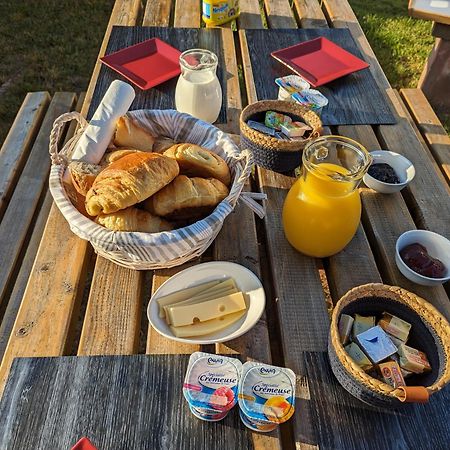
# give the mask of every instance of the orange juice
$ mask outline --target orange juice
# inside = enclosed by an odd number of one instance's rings
[[[291,245],[304,254],[315,257],[323,257],[330,256],[342,250],[350,242],[356,231],[361,217],[361,202],[356,182],[332,178],[331,173],[346,175],[350,173],[347,168],[334,164],[325,162],[317,165],[315,170],[310,170],[303,167],[301,176],[294,184],[286,197],[283,209],[283,224],[286,237]]]

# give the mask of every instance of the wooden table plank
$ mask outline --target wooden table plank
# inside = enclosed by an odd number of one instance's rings
[[[405,113],[403,104],[397,93],[391,90],[389,94],[399,117],[398,125],[380,126],[379,133],[382,144],[392,151],[405,155],[416,167],[416,174],[414,179],[404,190],[404,196],[414,219],[417,225],[443,235],[450,238],[450,189],[434,159],[430,155],[429,150],[420,143]]]
[[[0,150],[0,221],[3,216],[5,210],[21,171],[24,166],[36,136],[38,132],[50,101],[50,96],[48,92],[35,92],[27,94],[22,104],[6,137]]]
[[[127,449],[182,450],[202,449],[215,450],[231,449],[244,450],[251,448],[250,436],[245,431],[236,407],[221,422],[211,423],[199,420],[191,414],[182,392],[183,380],[188,361],[187,356],[151,355],[127,356],[43,358],[23,359],[15,361],[7,391],[0,405],[0,446],[1,450],[54,449],[69,449],[83,436],[87,436],[98,449],[107,450]]]
[[[240,15],[237,21],[238,28],[241,29],[263,28],[262,18],[261,14],[260,5],[258,0],[247,0],[240,3]]]
[[[270,28],[298,28],[292,12],[290,5],[289,0],[264,0],[265,7],[268,21]]]
[[[13,358],[17,356],[48,355],[61,355],[65,351],[66,343],[72,324],[72,312],[76,316],[80,293],[78,288],[83,287],[86,263],[89,257],[88,249],[91,248],[86,241],[80,239],[71,232],[69,226],[57,208],[53,205],[49,217],[15,325],[0,368],[0,395],[3,390],[4,384]],[[140,7],[140,0],[116,0],[100,51],[99,56],[104,54],[111,30],[113,25],[131,25],[135,23]],[[100,62],[96,63],[86,95],[85,101],[81,112],[85,115],[88,110],[100,67]]]
[[[407,107],[424,138],[433,156],[436,160],[448,182],[450,182],[450,138],[422,91],[419,89],[402,89],[400,93]]]
[[[71,110],[76,96],[72,93],[56,93],[51,102],[24,168],[18,181],[0,226],[0,259],[2,266],[0,273],[0,305],[3,301],[23,245],[26,241],[28,232],[40,198],[46,184],[51,164],[48,152],[49,136],[54,120],[61,114]]]
[[[201,10],[200,6],[201,2],[197,0],[176,0],[174,18],[174,27],[179,28],[183,27],[196,28],[200,27],[201,23]]]
[[[300,20],[300,24],[302,28],[315,28],[320,27],[327,28],[328,26],[325,16],[322,10],[318,1],[304,0],[294,0],[295,7]]]
[[[160,1],[148,0],[145,9],[142,24],[144,26],[169,26],[171,9],[172,4],[172,0]]]
[[[141,289],[143,272],[121,267],[98,255],[96,263],[78,350],[78,355],[95,355],[132,354],[137,352],[141,314]]]

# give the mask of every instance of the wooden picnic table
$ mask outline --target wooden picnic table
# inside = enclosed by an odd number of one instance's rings
[[[349,288],[371,282],[382,282],[403,287],[427,299],[450,320],[450,304],[445,286],[430,288],[411,283],[400,274],[395,263],[395,241],[402,232],[417,228],[428,229],[449,237],[450,209],[448,157],[436,158],[416,129],[414,123],[399,94],[391,88],[347,0],[294,0],[292,9],[289,0],[264,0],[268,28],[348,28],[362,51],[379,86],[388,95],[397,119],[396,125],[337,126],[328,131],[356,139],[369,149],[384,148],[404,154],[417,168],[415,180],[400,193],[383,196],[361,185],[363,208],[362,222],[353,240],[342,252],[329,258],[314,259],[294,251],[283,236],[281,210],[285,195],[295,179],[258,167],[249,187],[268,194],[266,218],[259,220],[242,204],[227,219],[220,234],[202,258],[172,269],[142,272],[122,268],[93,253],[91,245],[75,236],[55,205],[51,207],[40,245],[0,367],[0,394],[3,390],[14,358],[28,356],[163,354],[168,355],[187,355],[199,350],[240,356],[244,360],[254,360],[290,367],[297,374],[296,413],[291,420],[270,434],[254,434],[242,426],[240,430],[254,449],[374,448],[446,448],[450,439],[448,419],[449,389],[436,394],[429,404],[414,406],[400,412],[376,410],[355,399],[341,387],[331,372],[327,354],[330,308]],[[234,261],[247,267],[262,279],[267,297],[266,312],[251,332],[233,341],[209,346],[188,345],[165,339],[149,327],[145,311],[151,294],[170,276],[191,265],[211,260]],[[228,24],[221,28],[223,55],[227,70],[226,85],[227,123],[220,126],[229,133],[239,134],[239,114],[243,106],[258,100],[253,79],[254,68],[249,57],[246,29],[265,27],[257,0],[241,1],[242,14],[236,22],[238,33]],[[113,26],[165,26],[197,28],[201,26],[200,2],[196,0],[149,0],[142,6],[140,0],[116,0],[100,51],[100,57],[105,52]],[[80,112],[87,115],[100,69],[97,62]],[[0,278],[0,289],[7,283]],[[195,420],[187,413],[184,420]],[[229,448],[225,439],[221,448]]]

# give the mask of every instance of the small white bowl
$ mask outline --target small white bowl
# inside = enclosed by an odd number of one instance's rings
[[[434,232],[423,230],[412,230],[404,233],[399,237],[396,243],[396,253],[395,258],[397,266],[403,275],[410,280],[418,284],[428,286],[435,286],[440,285],[450,280],[450,241],[446,238]],[[415,243],[423,245],[426,248],[429,255],[440,260],[446,266],[446,276],[442,278],[431,278],[422,275],[409,268],[400,256],[400,252],[405,246]]]
[[[413,164],[406,158],[398,153],[382,150],[369,152],[373,159],[372,164],[381,163],[389,164],[395,171],[400,181],[398,184],[386,183],[379,180],[366,173],[363,178],[365,184],[372,189],[378,192],[386,194],[398,192],[411,182],[415,175],[415,169]]]

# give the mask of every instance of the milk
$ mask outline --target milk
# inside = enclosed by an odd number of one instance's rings
[[[218,79],[214,70],[208,70],[192,71],[188,70],[181,74],[178,80],[175,95],[175,99],[176,109],[180,112],[188,113],[197,118],[213,124],[217,120],[222,104],[222,90]]]

